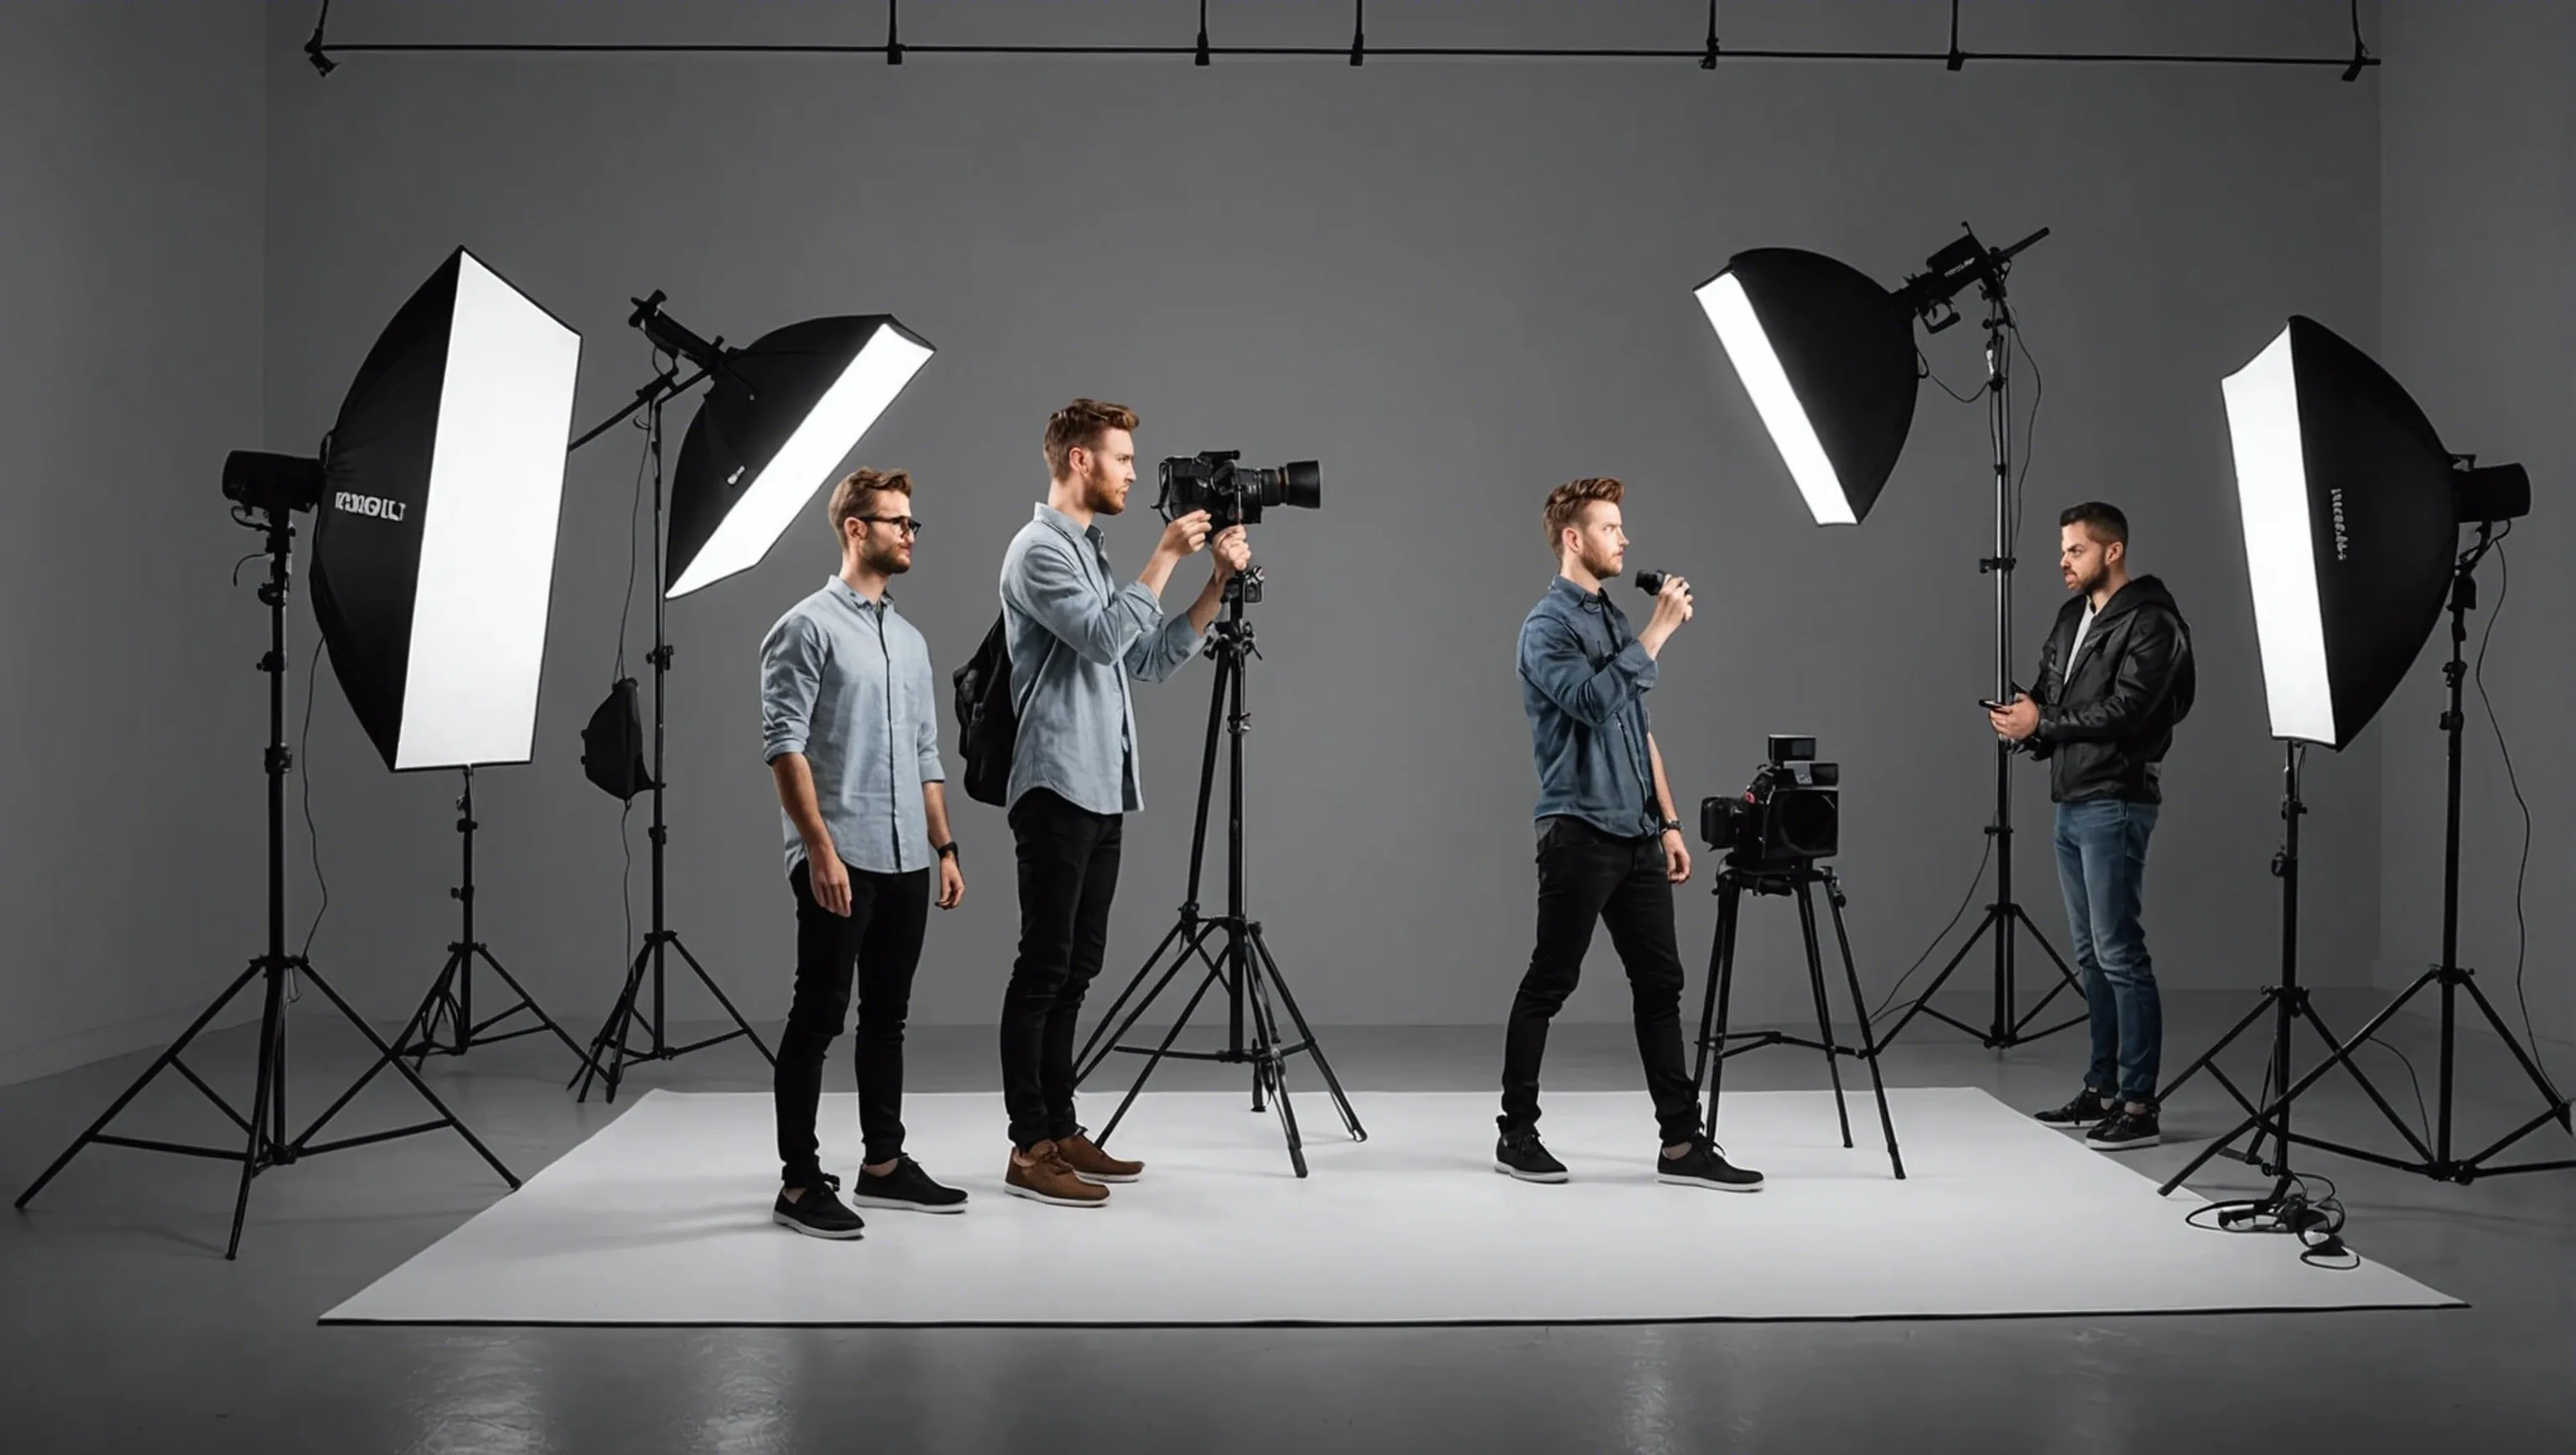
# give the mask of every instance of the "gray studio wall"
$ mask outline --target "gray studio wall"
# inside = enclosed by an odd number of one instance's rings
[[[2533,820],[2526,899],[2529,1009],[2542,1033],[2563,1043],[2576,1040],[2569,945],[2576,923],[2576,861],[2568,725],[2576,716],[2576,659],[2567,646],[2576,588],[2563,566],[2576,539],[2570,483],[2576,476],[2568,339],[2576,334],[2576,196],[2568,181],[2576,119],[2576,8],[2498,0],[2413,0],[2385,7],[2382,326],[2387,366],[2406,384],[2453,449],[2528,466],[2536,508],[2482,572],[2482,609],[2471,616],[2470,660],[2493,623],[2484,676]],[[2449,649],[2445,625],[2372,731],[2383,739],[2382,985],[2399,990],[2439,956],[2444,774],[2441,665]],[[2464,764],[2461,958],[2518,1030],[2515,900],[2524,829],[2487,714],[2471,685]]]
[[[2269,977],[2276,762],[2265,736],[2217,383],[2295,309],[2369,323],[2379,298],[2377,88],[2322,72],[1829,65],[1222,64],[779,58],[356,56],[327,81],[292,66],[310,13],[285,5],[270,23],[267,420],[273,442],[311,438],[385,315],[450,246],[465,241],[585,332],[582,422],[612,411],[645,376],[627,298],[660,287],[683,322],[738,341],[810,313],[891,309],[943,350],[865,445],[864,459],[918,471],[929,532],[899,598],[949,667],[991,621],[998,557],[1042,488],[1037,435],[1048,409],[1081,392],[1137,405],[1145,457],[1211,448],[1324,461],[1327,508],[1265,525],[1256,544],[1273,577],[1252,696],[1253,907],[1315,1020],[1469,1024],[1498,1018],[1529,949],[1532,775],[1511,660],[1517,624],[1550,575],[1536,509],[1550,485],[1582,472],[1629,478],[1637,563],[1692,573],[1702,602],[1653,695],[1658,735],[1683,798],[1740,789],[1768,731],[1812,731],[1845,766],[1852,932],[1871,986],[1885,987],[1968,890],[1986,816],[1989,507],[1983,415],[1928,392],[1903,466],[1866,530],[1812,528],[1688,294],[1737,247],[1802,244],[1896,280],[1971,220],[1993,241],[2055,228],[2016,274],[2016,299],[2046,383],[2028,485],[2018,671],[2056,606],[2054,511],[2087,496],[2128,506],[2141,565],[2164,574],[2198,626],[2202,705],[2175,754],[2156,885],[2162,972],[2177,987],[2249,987]],[[486,938],[555,1011],[587,1033],[612,996],[626,951],[618,806],[580,778],[576,734],[612,676],[639,450],[625,433],[573,460],[535,764],[484,778]],[[755,646],[768,623],[832,569],[827,533],[808,520],[757,570],[673,605],[673,923],[761,1019],[782,1014],[792,935],[755,709]],[[333,905],[314,952],[382,1015],[407,1013],[452,937],[452,775],[388,776],[326,682],[308,762]],[[882,39],[874,7],[389,6],[335,8],[344,38]],[[1979,6],[1983,45],[2335,50],[2347,43],[2340,5]],[[1179,903],[1208,671],[1140,692],[1148,809],[1132,826],[1108,977],[1123,980]],[[921,1022],[989,1022],[1015,935],[1008,832],[997,810],[962,805],[969,899],[934,925],[915,1008]],[[1696,35],[1698,5],[1559,6],[1371,6],[1374,43],[1651,44]],[[1185,39],[1192,6],[906,6],[909,39]],[[1940,46],[1946,17],[1920,5],[1729,5],[1737,45]],[[2378,761],[2369,745],[2316,768],[2316,873],[2326,883],[2376,881]],[[1791,927],[1775,903],[1747,931],[1746,1017],[1797,1014]],[[1227,4],[1211,17],[1225,39],[1333,42],[1345,7]],[[2321,983],[2369,984],[2376,925],[2330,905],[2309,926]],[[2062,944],[2039,773],[2019,775],[2023,896]],[[1625,1014],[1605,940],[1574,1016]],[[1121,569],[1141,565],[1155,524],[1142,499],[1109,533]],[[1685,958],[1703,961],[1714,907],[1701,889],[1680,900]],[[1929,347],[1953,384],[1977,376],[1973,327]],[[1973,975],[1950,1008],[1980,1014]],[[638,596],[630,670],[650,623]]]
[[[265,22],[256,0],[188,5],[108,1],[0,5],[0,295],[9,299],[10,340],[0,352],[0,437],[9,440],[0,567],[0,673],[9,704],[0,714],[0,914],[7,968],[0,976],[0,1083],[42,1074],[173,1035],[259,949],[262,681],[254,669],[266,632],[251,586],[227,586],[234,560],[259,540],[229,525],[218,489],[223,452],[259,443],[262,378],[262,146]]]

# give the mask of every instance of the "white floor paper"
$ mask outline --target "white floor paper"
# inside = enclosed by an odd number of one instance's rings
[[[1970,1088],[1890,1092],[1909,1180],[1893,1181],[1867,1094],[1850,1101],[1856,1148],[1842,1148],[1829,1092],[1746,1092],[1725,1100],[1721,1138],[1734,1159],[1767,1172],[1770,1186],[1749,1196],[1661,1185],[1652,1180],[1653,1120],[1642,1093],[1551,1094],[1542,1130],[1575,1179],[1567,1185],[1524,1185],[1491,1171],[1492,1098],[1479,1094],[1372,1094],[1353,1097],[1369,1141],[1351,1143],[1321,1094],[1298,1096],[1313,1176],[1293,1178],[1274,1116],[1251,1114],[1245,1093],[1148,1093],[1112,1142],[1151,1169],[1098,1210],[1053,1209],[1003,1194],[1004,1120],[997,1095],[922,1095],[906,1100],[911,1152],[935,1175],[972,1193],[960,1217],[871,1211],[862,1242],[805,1239],[769,1222],[776,1177],[771,1103],[764,1094],[682,1095],[658,1090],[512,1194],[325,1316],[324,1323],[815,1325],[1051,1325],[1529,1323],[1988,1316],[2456,1305],[2457,1301],[2377,1264],[2343,1272],[2301,1265],[2295,1240],[2187,1228],[2188,1192],[2161,1199],[2146,1176]],[[824,1099],[827,1165],[856,1158],[854,1097]]]

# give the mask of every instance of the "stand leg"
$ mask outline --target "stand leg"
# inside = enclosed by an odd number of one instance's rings
[[[1827,881],[1829,907],[1849,992],[1859,1020],[1860,1054],[1868,1069],[1893,1175],[1898,1180],[1904,1180],[1905,1176],[1880,1067],[1879,1044],[1875,1041],[1868,1019],[1864,995],[1856,972],[1843,914],[1843,897],[1839,885],[1829,874]]]
[[[1175,923],[1099,1019],[1075,1056],[1074,1082],[1077,1088],[1094,1072],[1175,977],[1202,940],[1204,931],[1199,930],[1194,905],[1186,905]],[[1119,1016],[1145,981],[1153,976],[1165,953],[1186,937],[1187,942],[1182,945],[1172,962],[1123,1022]]]
[[[1204,978],[1123,1096],[1095,1143],[1104,1147],[1143,1088],[1147,1080],[1167,1055],[1210,988],[1222,978],[1222,970],[1212,969]]]
[[[1802,877],[1797,884],[1796,899],[1803,944],[1824,1055],[1826,1059],[1843,1145],[1847,1149],[1854,1146],[1845,1095],[1839,1073],[1840,1052],[1831,1022],[1812,896],[1813,882]]]
[[[1284,975],[1278,966],[1256,924],[1251,943],[1271,986],[1287,1009],[1300,1037],[1300,1046],[1313,1060],[1353,1141],[1365,1142],[1366,1134],[1311,1027],[1303,1015]]]
[[[1730,1011],[1732,973],[1735,961],[1740,914],[1741,882],[1721,869],[1720,892],[1720,919],[1716,943],[1715,1024],[1713,1036],[1704,1030],[1703,1052],[1708,1058],[1708,1085],[1705,1122],[1706,1133],[1716,1138]]]

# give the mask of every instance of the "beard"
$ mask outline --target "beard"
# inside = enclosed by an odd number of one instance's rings
[[[1090,509],[1097,514],[1116,515],[1123,513],[1124,503],[1114,480],[1105,469],[1086,472],[1083,485],[1086,502]]]
[[[1619,558],[1605,554],[1597,557],[1587,555],[1582,564],[1597,580],[1606,581],[1617,579],[1623,574],[1624,566]]]
[[[876,573],[889,576],[904,573],[909,570],[910,562],[900,546],[882,547],[872,545],[862,552],[861,562],[864,567]]]
[[[2107,566],[2097,566],[2089,574],[2081,571],[2075,573],[2069,587],[2071,592],[2088,595],[2097,589],[2107,573]]]

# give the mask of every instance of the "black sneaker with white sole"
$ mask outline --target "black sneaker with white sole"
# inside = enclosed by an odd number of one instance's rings
[[[1731,1165],[1712,1141],[1703,1136],[1694,1138],[1687,1151],[1676,1158],[1657,1154],[1657,1181],[1669,1184],[1712,1188],[1735,1192],[1759,1191],[1765,1183],[1762,1172]]]
[[[787,1195],[789,1190],[783,1188],[773,1208],[773,1222],[811,1237],[836,1240],[853,1240],[863,1236],[863,1220],[840,1201],[837,1195],[839,1179],[826,1173],[817,1185],[807,1187],[793,1200]]]
[[[2142,1113],[2131,1113],[2124,1108],[2091,1129],[2085,1143],[2096,1149],[2115,1152],[2157,1146],[2161,1139],[2157,1113],[2152,1109]]]
[[[1534,1129],[1523,1129],[1502,1134],[1497,1141],[1494,1169],[1523,1181],[1543,1183],[1563,1183],[1569,1180],[1567,1169],[1546,1150]]]
[[[2035,1119],[2043,1124],[2067,1130],[2088,1129],[2114,1116],[2120,1109],[2121,1104],[2113,1098],[2097,1093],[2088,1087],[2081,1090],[2065,1105],[2034,1113]]]
[[[901,1156],[892,1171],[880,1177],[861,1167],[849,1202],[860,1207],[942,1213],[961,1213],[968,1200],[967,1192],[936,1183],[909,1156]]]

